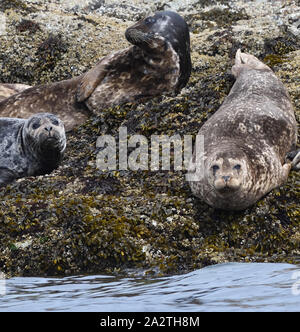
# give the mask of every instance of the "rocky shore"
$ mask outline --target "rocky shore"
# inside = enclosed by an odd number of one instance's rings
[[[249,262],[281,262],[298,263],[300,258],[300,172],[291,172],[287,183],[269,194],[252,207],[242,212],[227,212],[215,210],[193,197],[185,179],[185,171],[99,171],[96,166],[97,147],[96,142],[99,135],[108,134],[117,137],[120,126],[126,126],[129,134],[141,134],[148,138],[152,135],[196,135],[200,127],[218,108],[229,91],[234,81],[230,72],[235,52],[239,48],[256,56],[270,66],[287,87],[292,99],[298,123],[300,122],[300,1],[214,1],[198,0],[173,1],[53,0],[1,0],[0,5],[0,17],[5,20],[5,29],[0,30],[0,82],[9,83],[16,82],[33,85],[66,79],[81,74],[93,66],[102,56],[129,45],[124,36],[125,29],[138,19],[158,10],[175,10],[185,18],[190,28],[193,69],[189,84],[176,96],[160,97],[139,105],[126,104],[105,110],[68,134],[67,152],[60,167],[50,175],[22,179],[0,190],[0,270],[8,276],[35,276],[95,273],[129,273],[164,274],[185,272],[208,265],[230,261]]]

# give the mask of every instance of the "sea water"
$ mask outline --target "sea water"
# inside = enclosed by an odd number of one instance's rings
[[[185,274],[162,277],[119,277],[107,275],[76,276],[60,278],[13,278],[5,280],[5,284],[0,294],[0,311],[82,311],[105,312],[171,312],[240,311],[300,311],[300,266],[277,263],[227,263],[207,267]]]

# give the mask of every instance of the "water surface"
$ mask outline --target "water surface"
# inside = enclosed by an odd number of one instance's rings
[[[0,311],[86,311],[109,312],[153,311],[168,312],[182,311],[186,312],[197,311],[300,311],[300,266],[274,263],[229,263],[212,266],[197,270],[187,274],[158,278],[121,278],[105,275],[83,276],[77,276],[61,278],[13,278],[6,281],[6,294],[0,297]]]

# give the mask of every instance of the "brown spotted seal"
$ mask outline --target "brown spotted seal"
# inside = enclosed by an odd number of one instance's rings
[[[21,177],[41,175],[50,173],[59,165],[66,147],[66,138],[63,122],[53,114],[45,113],[40,113],[32,116],[28,119],[10,118],[0,118],[0,187],[1,187]]]
[[[232,71],[236,79],[236,81],[221,107],[200,129],[199,134],[204,140],[203,149],[195,152],[193,156],[188,179],[193,193],[214,208],[230,210],[242,210],[252,205],[258,200],[273,189],[285,183],[292,165],[290,161],[286,161],[286,155],[291,151],[295,150],[297,137],[297,125],[292,105],[287,91],[282,83],[275,75],[270,68],[251,55],[243,53],[238,49]]]
[[[31,87],[31,86],[23,84],[12,84],[2,83],[4,84],[0,84],[0,101],[5,99],[15,94],[23,91]]]
[[[42,85],[30,88],[0,102],[0,116],[25,118],[37,112],[50,112],[58,115],[65,125],[67,131],[84,122],[92,112],[100,112],[102,108],[126,102],[134,102],[172,92],[178,92],[187,84],[191,71],[190,46],[189,28],[183,18],[175,12],[165,11],[143,19],[127,29],[125,35],[129,42],[134,44],[127,49],[115,52],[101,59],[96,66],[83,75],[67,80],[46,85]]]

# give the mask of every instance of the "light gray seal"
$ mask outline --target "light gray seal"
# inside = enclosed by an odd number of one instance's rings
[[[127,39],[132,45],[126,49],[114,52],[101,59],[91,70],[80,76],[71,79],[30,88],[0,102],[0,116],[27,118],[37,112],[50,112],[56,114],[64,122],[67,132],[75,126],[84,122],[93,113],[99,113],[104,108],[127,102],[138,102],[169,93],[178,93],[187,83],[191,72],[190,43],[189,30],[187,24],[181,16],[172,11],[159,12],[140,21],[127,29],[125,35]]]
[[[28,119],[8,118],[0,118],[0,187],[4,186],[16,179],[28,176],[32,176],[48,174],[58,167],[66,147],[66,137],[63,122],[54,115],[47,113],[39,113],[32,116]]]
[[[236,81],[221,107],[201,128],[198,134],[204,138],[204,149],[194,152],[189,173],[189,182],[193,193],[212,207],[227,210],[242,210],[252,205],[271,190],[285,183],[291,168],[292,164],[286,157],[289,152],[296,150],[297,130],[297,125],[293,109],[288,92],[282,83],[275,75],[270,68],[253,56],[237,50],[235,64],[232,69]]]

